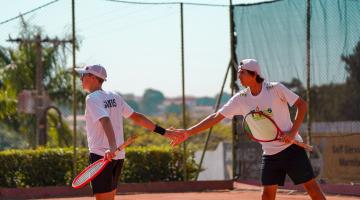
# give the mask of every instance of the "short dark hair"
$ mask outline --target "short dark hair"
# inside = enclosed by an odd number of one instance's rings
[[[104,81],[105,80],[101,78],[94,75],[96,79],[97,79],[100,84],[102,84]]]
[[[264,80],[265,79],[261,78],[257,73],[256,78],[256,82],[258,83],[262,83]],[[254,76],[255,74],[255,72],[253,71],[246,70],[250,75]]]
[[[87,74],[91,74],[89,75],[93,76],[97,79],[100,84],[102,84],[104,81],[105,80],[93,74],[89,73]]]

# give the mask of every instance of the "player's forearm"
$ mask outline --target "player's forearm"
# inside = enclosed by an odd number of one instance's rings
[[[301,125],[305,117],[307,110],[307,105],[305,101],[301,100],[296,106],[297,106],[297,112],[294,120],[292,130],[291,128],[290,133],[295,134],[297,133],[300,128]]]
[[[187,129],[187,133],[190,135],[193,135],[205,130],[215,125],[221,121],[224,117],[220,114],[216,113],[214,113],[210,115],[197,124],[193,126],[192,127]]]
[[[107,117],[103,117],[105,118],[101,118],[100,121],[101,124],[107,137],[109,143],[110,151],[115,151],[115,150],[117,147],[116,142],[115,135],[110,119]]]
[[[155,128],[155,123],[153,122],[149,119],[143,115],[139,113],[135,112],[134,114],[130,116],[130,118],[135,124],[143,127],[151,131],[153,131]]]

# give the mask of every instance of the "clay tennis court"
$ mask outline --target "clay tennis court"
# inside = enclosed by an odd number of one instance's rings
[[[174,200],[236,200],[243,199],[248,200],[257,199],[261,199],[261,188],[258,186],[248,184],[238,183],[234,183],[234,190],[214,190],[203,192],[188,192],[166,193],[142,193],[122,194],[118,194],[115,199],[118,200],[157,200],[161,199]],[[296,190],[284,189],[279,189],[277,195],[276,199],[281,200],[300,200],[311,199],[305,192]],[[360,200],[360,196],[349,196],[343,195],[327,194],[326,196],[328,200]],[[76,199],[81,200],[96,199],[90,195],[85,197],[58,198],[47,198],[47,200],[74,200]]]
[[[231,191],[221,191],[199,192],[177,193],[166,193],[144,194],[136,194],[118,195],[114,198],[117,200],[157,200],[161,199],[174,200],[231,200],[247,199],[245,200],[256,199],[261,199],[261,195],[260,191],[245,191],[233,190]],[[290,191],[282,191],[278,193],[276,199],[281,200],[304,200],[310,199],[308,195],[302,193]],[[360,197],[356,197],[335,195],[328,195],[326,199],[333,200],[351,200],[360,199]],[[57,200],[74,200],[76,199],[81,200],[96,199],[93,197],[76,197],[72,198],[51,198]]]
[[[198,181],[176,182],[161,182],[139,183],[121,183],[117,189],[118,193],[115,199],[128,200],[157,200],[161,199],[174,200],[234,200],[243,199],[248,200],[257,199],[261,199],[261,186],[255,181],[238,181],[228,180],[226,181]],[[59,200],[73,200],[77,199],[82,200],[95,199],[92,195],[91,189],[88,185],[79,189],[75,189],[70,186],[38,187],[26,188],[0,188],[0,199],[36,199]],[[360,200],[360,185],[354,184],[322,184],[321,186],[326,195],[327,199],[332,200]],[[301,185],[294,185],[291,183],[285,183],[285,186],[279,187],[276,199],[283,200],[301,200],[310,199]]]

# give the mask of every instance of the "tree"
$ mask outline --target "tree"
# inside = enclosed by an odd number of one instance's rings
[[[136,111],[140,112],[140,107],[137,101],[133,99],[125,99],[125,100],[129,106],[135,110]]]
[[[168,105],[165,109],[165,113],[169,114],[173,114],[180,115],[182,112],[182,106],[180,105],[175,104],[172,104]]]
[[[342,54],[341,58],[346,64],[345,68],[348,73],[347,79],[346,82],[348,86],[346,90],[346,94],[345,98],[348,100],[344,102],[343,109],[344,114],[346,114],[350,120],[360,120],[360,103],[359,105],[360,99],[360,95],[359,91],[360,85],[360,40],[355,47],[353,51],[353,54],[347,56],[343,55]]]
[[[296,78],[292,78],[292,79],[289,83],[285,82],[282,82],[283,85],[290,89],[294,92],[300,96],[305,99],[306,97],[306,90],[303,85],[301,81],[300,80]]]
[[[201,98],[197,98],[196,101],[196,105],[201,106],[214,106],[216,102],[217,101],[213,98],[209,97],[199,97]]]
[[[341,115],[342,111],[343,107],[342,107],[344,99],[343,96],[344,96],[343,92],[345,88],[345,84],[337,84],[329,83],[331,84],[326,84],[318,86],[311,86],[311,103],[309,111],[311,115],[312,121],[334,121],[345,120],[347,116]],[[293,78],[290,82],[282,82],[282,84],[297,94],[306,101],[307,96],[306,95],[306,90],[301,81],[297,78]],[[294,118],[296,113],[297,108],[294,106],[290,108],[291,117]]]
[[[150,89],[146,89],[142,98],[141,105],[141,111],[149,115],[156,114],[158,111],[158,106],[163,103],[163,102],[165,99],[164,95],[159,91],[158,90]]]
[[[124,133],[126,138],[136,133],[140,136],[137,140],[132,146],[147,146],[151,145],[160,146],[169,146],[169,140],[157,134],[147,130],[140,126],[134,125],[130,120],[124,120]],[[210,141],[209,142],[208,149],[215,149],[220,142],[225,141],[230,142],[232,138],[232,133],[231,122],[227,121],[226,120],[214,126]],[[163,117],[151,117],[151,120],[164,127],[169,127],[182,128],[182,123],[181,116],[174,114],[169,114]],[[189,149],[193,151],[202,150],[207,137],[208,129],[194,136],[190,137],[187,144]],[[188,119],[187,123],[189,127],[197,123],[198,123],[198,119]]]
[[[0,47],[0,78],[3,82],[3,86],[0,90],[0,124],[7,127],[10,132],[16,133],[24,136],[28,139],[28,143],[33,146],[35,139],[35,119],[33,115],[22,114],[17,112],[17,95],[24,89],[35,90],[36,55],[35,43],[19,43],[16,49]],[[42,43],[42,56],[44,76],[43,84],[53,103],[59,105],[66,105],[70,108],[72,103],[72,78],[71,71],[65,68],[67,66],[66,61],[67,53],[64,46],[53,45],[48,43]],[[32,39],[39,34],[43,39],[45,34],[39,27],[30,25],[22,19],[18,37],[24,39]],[[80,107],[84,103],[79,99],[84,99],[85,94],[80,88],[80,84],[77,84],[78,87],[77,92]],[[70,130],[67,129],[66,134],[71,134]]]
[[[136,99],[135,95],[130,93],[131,94],[122,94],[119,92],[115,92],[119,95],[125,100],[128,105],[136,111],[138,112],[142,112],[140,111],[140,107],[138,101]]]
[[[225,92],[223,92],[220,103],[220,105],[224,105],[231,97],[231,95]],[[215,97],[215,102],[216,104],[216,100],[219,98],[217,97],[221,94],[217,94]],[[215,107],[215,104],[214,105]]]
[[[341,121],[348,120],[348,116],[344,114],[343,105],[347,100],[345,92],[347,87],[344,83],[339,84],[335,84],[331,83],[325,85],[315,86],[311,88],[311,103],[309,111],[311,114],[313,121]]]

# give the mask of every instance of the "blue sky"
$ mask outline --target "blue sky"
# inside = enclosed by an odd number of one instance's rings
[[[104,89],[118,91],[122,93],[133,93],[141,96],[146,88],[152,88],[160,90],[168,97],[181,96],[181,60],[180,37],[180,9],[178,5],[134,5],[112,2],[104,0],[76,0],[76,24],[77,34],[82,40],[80,50],[77,54],[77,64],[81,66],[88,64],[103,64],[108,70],[108,80],[104,85]],[[213,96],[219,92],[228,62],[230,58],[228,7],[208,7],[188,5],[184,5],[185,73],[186,94],[196,96]],[[50,37],[57,36],[61,38],[71,33],[71,0],[61,0],[24,17],[31,23],[40,26]],[[39,0],[35,1],[23,0],[4,0],[0,9],[0,22],[44,4],[51,0]],[[15,20],[0,26],[0,45],[7,47],[12,45],[7,41],[9,33],[13,38],[17,36],[20,21]],[[185,0],[183,2],[209,3],[216,4],[228,4],[229,0]],[[232,3],[253,3],[259,0],[239,0]],[[228,82],[225,91],[230,92]],[[164,2],[162,1],[154,0],[150,2]],[[176,2],[173,0],[168,0],[165,2]],[[71,61],[67,64],[71,67]]]

